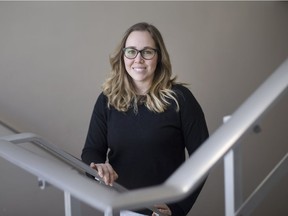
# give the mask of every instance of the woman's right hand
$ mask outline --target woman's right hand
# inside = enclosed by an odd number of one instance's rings
[[[112,186],[114,181],[118,178],[118,175],[109,163],[101,163],[97,164],[92,162],[90,165],[90,167],[96,170],[101,178],[103,179],[106,185],[108,185]]]

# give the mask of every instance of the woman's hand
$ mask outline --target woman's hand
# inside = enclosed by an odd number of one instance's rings
[[[156,207],[159,211],[160,212],[164,214],[164,215],[171,216],[172,214],[172,213],[169,207],[165,204],[158,204],[153,207]],[[156,216],[159,214],[157,214],[153,212],[152,216]]]
[[[112,186],[114,181],[118,178],[118,175],[109,163],[104,163],[96,164],[92,162],[90,165],[90,167],[96,170],[101,178],[103,178],[104,181],[106,185],[108,185]]]

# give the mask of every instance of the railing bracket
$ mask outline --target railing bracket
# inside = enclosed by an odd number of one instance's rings
[[[50,185],[48,182],[41,178],[38,178],[38,185],[41,190],[44,190],[47,186],[51,186]]]

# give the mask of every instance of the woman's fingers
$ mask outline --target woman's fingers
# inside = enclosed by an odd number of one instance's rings
[[[169,207],[165,204],[158,204],[153,207],[156,207],[159,211],[160,212],[168,216],[171,216],[172,214],[172,213]],[[159,214],[157,214],[153,212],[152,216],[156,216]]]
[[[90,166],[91,168],[96,169],[100,177],[104,179],[105,184],[110,185],[112,186],[113,182],[118,178],[118,175],[109,163],[103,163],[99,164],[91,163]]]

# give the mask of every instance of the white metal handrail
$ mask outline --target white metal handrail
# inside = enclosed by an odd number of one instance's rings
[[[68,164],[74,168],[87,174],[89,174],[95,178],[99,184],[101,184],[111,190],[112,189],[120,193],[127,192],[128,190],[119,184],[115,182],[114,182],[112,187],[106,185],[103,179],[99,176],[98,172],[77,158],[55,145],[51,143],[39,136],[35,134],[31,133],[20,133],[16,134],[0,137],[0,141],[3,140],[10,142],[14,144],[27,143],[32,143],[42,148]],[[158,209],[152,206],[148,206],[150,207],[144,207],[151,210],[161,216],[163,215]],[[68,200],[71,200],[70,195],[70,194],[67,190],[67,193],[65,193],[65,198],[66,196]],[[44,178],[44,179],[42,179],[43,177],[38,176],[42,181],[51,183]],[[20,161],[18,161],[18,163],[23,163]],[[13,155],[15,156],[15,152]],[[33,166],[33,164],[31,165],[29,166]],[[69,193],[69,197],[67,197],[68,195]],[[67,204],[70,205],[70,203]]]
[[[139,189],[123,195],[120,200],[120,198],[115,197],[112,208],[117,208],[138,206],[141,204],[151,204],[157,202],[165,201],[168,202],[183,198],[193,192],[209,171],[227,152],[249,132],[266,112],[286,90],[288,85],[288,60],[286,60],[239,108],[235,111],[227,122],[218,128],[200,148],[162,185],[145,189]],[[193,171],[193,175],[187,175],[192,169]]]
[[[100,183],[104,185],[106,184],[103,180],[95,170],[91,168],[80,160],[57,146],[51,143],[39,136],[35,134],[31,133],[19,133],[14,135],[4,136],[0,139],[4,140],[17,144],[23,143],[30,142],[46,150],[60,159],[72,166],[95,177],[96,180]],[[115,182],[113,186],[113,188],[120,192],[126,191],[128,190]]]
[[[97,193],[91,193],[91,182],[87,183],[87,187],[81,183],[81,189],[75,189],[71,185],[67,186],[62,182],[70,179],[71,175],[67,178],[63,176],[60,172],[54,173],[48,166],[47,169],[51,171],[49,177],[36,168],[31,163],[32,169],[29,164],[29,161],[23,157],[20,158],[27,163],[23,168],[32,171],[39,176],[43,176],[49,182],[59,187],[69,191],[74,196],[96,208],[102,210],[107,216],[114,215],[118,215],[121,209],[135,209],[152,205],[155,203],[170,202],[179,200],[187,196],[194,191],[201,182],[207,175],[210,169],[231,149],[254,127],[257,122],[285,91],[288,85],[288,60],[286,60],[232,115],[230,119],[213,133],[198,150],[161,185],[141,189],[133,190],[123,193],[118,193],[99,186],[93,186]],[[1,156],[12,162],[16,160],[8,153],[11,146],[8,141],[1,141]],[[86,180],[74,177],[72,183],[76,185]],[[20,149],[15,149],[15,145],[12,150],[20,153]],[[186,175],[192,171],[193,169],[193,175]],[[37,158],[40,161],[45,159]],[[2,146],[5,146],[4,152]]]
[[[59,164],[54,161],[46,159],[10,142],[0,139],[0,156],[12,163],[25,170],[31,173],[48,182],[61,190],[70,192],[75,198],[79,198],[84,202],[94,207],[103,211],[109,206],[109,202],[117,192],[106,187],[102,187],[100,184],[96,184],[92,181],[90,179],[86,178],[74,169],[68,169],[64,166],[59,166]],[[100,199],[95,201],[95,196],[98,196],[102,194],[106,194]]]

